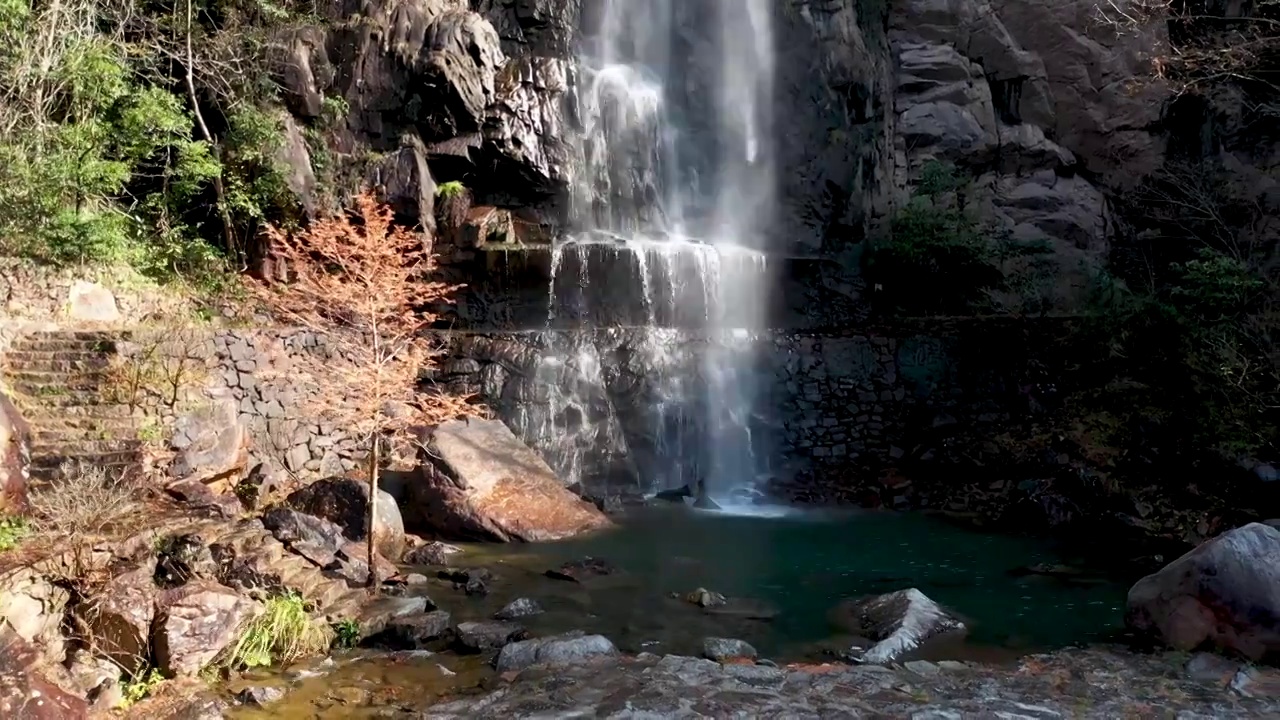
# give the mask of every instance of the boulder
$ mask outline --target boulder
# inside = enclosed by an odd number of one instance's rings
[[[93,640],[93,649],[123,671],[132,674],[145,664],[150,653],[151,629],[160,592],[154,582],[156,563],[154,559],[114,577],[97,592],[76,608],[77,625]]]
[[[546,576],[553,579],[580,583],[590,579],[616,574],[618,570],[613,564],[602,558],[589,557],[564,563],[557,568],[545,571]]]
[[[65,691],[44,677],[38,670],[42,654],[30,643],[25,640],[8,624],[0,622],[0,717],[27,720],[79,720],[88,717],[88,706],[86,701]]]
[[[852,658],[860,662],[879,664],[891,663],[916,650],[929,640],[945,634],[963,633],[966,629],[962,622],[917,589],[910,589],[866,598],[842,604],[836,611],[836,623],[860,636],[876,642],[871,648]]]
[[[27,486],[30,478],[29,471],[31,453],[29,428],[17,409],[4,393],[0,391],[0,516],[23,514],[27,508]]]
[[[540,614],[544,612],[543,608],[534,600],[527,598],[518,598],[505,606],[494,615],[495,619],[500,620],[509,621]]]
[[[30,566],[23,566],[0,574],[0,620],[17,631],[18,636],[41,650],[48,661],[61,661],[65,650],[65,641],[61,630],[70,593],[47,577],[35,572]]]
[[[176,587],[198,578],[212,580],[218,577],[221,569],[210,548],[199,534],[186,534],[167,539],[159,554],[154,574],[156,581],[166,588]]]
[[[87,281],[77,280],[70,287],[67,304],[67,315],[72,320],[86,322],[99,322],[110,323],[119,321],[121,317],[115,298],[111,291],[99,284]]]
[[[738,639],[709,637],[703,640],[703,657],[720,662],[733,659],[742,658],[754,660],[758,654],[755,648],[747,642]]]
[[[239,422],[238,406],[233,400],[217,400],[179,417],[175,422],[174,433],[170,443],[172,449],[177,451],[170,469],[172,476],[180,480],[192,480],[216,487],[215,491],[220,493],[232,489],[245,473],[249,458],[249,435],[245,426]]]
[[[452,619],[450,613],[443,611],[434,611],[405,616],[394,619],[387,624],[385,630],[370,639],[371,644],[395,650],[416,650],[425,648],[432,643],[448,636],[452,626]]]
[[[611,522],[593,505],[570,493],[538,454],[519,440],[501,421],[473,418],[446,422],[435,429],[427,443],[421,477],[408,488],[414,517],[437,534],[462,539],[535,542],[561,539],[611,526]]]
[[[489,591],[489,584],[493,579],[493,575],[489,570],[481,568],[473,568],[471,569],[455,569],[438,571],[437,578],[453,581],[455,589],[462,589],[470,596],[486,596]]]
[[[326,551],[331,555],[336,554],[347,541],[343,534],[343,528],[330,520],[303,513],[287,507],[276,506],[264,513],[261,519],[264,526],[279,541],[291,548],[301,545],[305,548],[309,548]],[[311,558],[306,552],[299,552],[305,556]]]
[[[464,653],[475,653],[502,648],[509,643],[524,639],[528,633],[524,627],[516,623],[497,621],[493,622],[465,622],[458,624],[454,630],[454,645],[457,651]]]
[[[451,564],[449,557],[462,552],[461,548],[444,542],[434,541],[421,546],[408,552],[403,560],[406,564],[421,565],[447,566]]]
[[[417,616],[436,608],[426,597],[383,597],[366,606],[361,612],[358,622],[362,634],[367,637],[377,635],[385,630],[390,624],[403,618]]]
[[[357,541],[365,541],[368,531],[368,484],[361,480],[337,477],[321,480],[291,494],[286,501],[287,506],[306,514],[329,520],[342,527],[347,538]],[[394,498],[384,490],[378,490],[374,530],[375,544],[379,553],[387,558],[400,558],[404,548],[404,526],[398,506]]]
[[[505,645],[499,653],[495,661],[496,670],[500,673],[517,670],[540,664],[558,665],[578,663],[597,657],[618,655],[618,651],[612,642],[600,635],[585,635],[580,630],[562,635],[521,641]]]
[[[1203,647],[1233,652],[1254,660],[1280,655],[1280,548],[1280,530],[1260,523],[1251,523],[1209,540],[1155,573],[1139,580],[1128,593],[1126,622],[1130,628],[1180,650],[1188,651]]]
[[[152,639],[157,666],[169,676],[191,676],[196,674],[238,639],[244,624],[260,610],[258,605],[230,588],[202,579],[165,592],[160,598]]]

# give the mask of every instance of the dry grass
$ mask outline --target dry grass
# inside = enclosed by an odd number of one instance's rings
[[[32,529],[39,534],[50,536],[69,536],[77,538],[91,538],[133,531],[146,513],[143,488],[137,473],[114,474],[103,468],[68,462],[61,467],[59,479],[45,486],[33,489],[29,496]]]

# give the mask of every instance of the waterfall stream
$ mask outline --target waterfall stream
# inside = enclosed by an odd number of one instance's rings
[[[773,49],[771,9],[768,0],[601,0],[584,10],[584,48],[579,60],[580,161],[572,196],[572,232],[553,246],[548,321],[538,373],[548,392],[546,413],[516,421],[571,479],[591,485],[621,479],[648,493],[681,487],[702,488],[723,507],[741,503],[767,471],[769,454],[760,431],[761,385],[755,369],[758,331],[766,325],[771,285],[766,245],[776,212],[772,115]]]

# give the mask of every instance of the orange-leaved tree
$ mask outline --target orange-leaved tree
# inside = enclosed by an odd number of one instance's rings
[[[327,358],[316,354],[289,369],[291,374],[313,390],[307,411],[365,440],[369,452],[367,521],[369,584],[377,588],[375,536],[381,439],[407,431],[410,427],[435,424],[474,411],[465,397],[419,389],[420,372],[430,368],[438,354],[423,333],[438,318],[428,309],[450,301],[460,287],[435,280],[436,262],[429,237],[394,223],[391,209],[366,193],[356,197],[354,211],[317,220],[302,230],[290,233],[270,225],[264,229],[273,259],[287,268],[282,282],[268,279],[253,284],[257,294],[280,320],[323,334],[330,351]]]

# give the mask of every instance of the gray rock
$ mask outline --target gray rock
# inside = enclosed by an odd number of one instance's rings
[[[409,551],[404,558],[405,564],[422,565],[447,566],[451,564],[450,557],[462,552],[461,548],[444,542],[434,541]]]
[[[928,640],[944,634],[963,633],[966,629],[962,622],[917,589],[913,588],[843,604],[836,612],[838,623],[855,633],[876,642],[874,646],[853,658],[860,662],[879,664],[890,663],[917,649]]]
[[[721,661],[737,658],[755,659],[757,655],[756,649],[747,642],[736,639],[709,637],[703,640],[703,656],[710,660]]]
[[[110,323],[119,321],[121,317],[114,295],[106,288],[96,283],[78,280],[71,285],[67,302],[67,314],[70,319],[85,322],[101,322]]]
[[[282,699],[287,692],[284,688],[265,686],[254,686],[245,688],[236,694],[236,698],[240,703],[253,707],[262,707]]]
[[[1254,660],[1280,652],[1280,561],[1280,530],[1258,523],[1251,523],[1209,540],[1157,572],[1138,581],[1128,593],[1126,623],[1135,630],[1155,638],[1174,648],[1189,651],[1207,644]]]
[[[419,650],[433,642],[448,637],[452,624],[451,614],[444,611],[434,611],[395,618],[388,623],[385,630],[370,640],[371,644],[387,647],[398,650]]]
[[[457,625],[454,631],[454,645],[459,652],[472,653],[498,649],[512,642],[524,639],[527,635],[525,628],[519,624],[507,622],[465,622]]]
[[[518,598],[505,606],[504,608],[495,613],[494,618],[498,620],[515,620],[520,618],[532,616],[540,614],[544,612],[543,608],[534,600],[527,598]]]
[[[429,608],[434,610],[434,605],[426,597],[382,597],[365,607],[358,620],[359,627],[362,634],[367,637],[380,633],[396,620],[425,613]]]
[[[577,631],[558,636],[521,641],[504,646],[495,661],[495,668],[499,673],[541,664],[557,665],[581,663],[593,658],[618,655],[618,651],[611,641],[601,635],[586,635]]]
[[[295,545],[301,543],[308,543],[316,547],[323,548],[332,554],[337,552],[346,541],[343,534],[343,528],[332,521],[297,511],[287,507],[276,506],[264,513],[261,519],[264,526],[278,540],[287,545]]]
[[[362,542],[368,535],[368,509],[369,489],[367,483],[355,479],[338,477],[321,480],[291,494],[287,500],[287,506],[303,513],[327,519],[342,527],[344,535],[351,540]],[[378,553],[387,558],[400,558],[405,544],[404,526],[398,506],[394,498],[384,490],[378,490],[374,534]]]
[[[240,422],[237,404],[231,400],[216,400],[178,418],[175,422],[171,446],[178,451],[170,467],[170,473],[175,479],[197,481],[207,484],[222,480],[237,484],[247,469],[250,442],[247,428]]]

